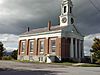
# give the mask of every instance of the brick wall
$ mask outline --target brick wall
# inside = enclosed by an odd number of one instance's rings
[[[57,56],[61,56],[61,38],[56,38],[56,54]]]
[[[69,58],[70,56],[70,39],[68,37],[67,39],[63,37],[62,39],[61,37],[61,54],[62,58]]]
[[[29,40],[26,40],[26,55],[29,55],[29,51],[30,53],[29,48]]]
[[[18,54],[19,56],[21,53],[21,41],[19,41],[19,43]]]

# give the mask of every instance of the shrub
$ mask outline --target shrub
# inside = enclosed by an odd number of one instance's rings
[[[4,56],[3,55],[2,60],[11,60],[14,59],[10,56]]]
[[[18,50],[14,50],[12,53],[11,57],[16,60],[17,60],[17,56]]]
[[[95,62],[98,64],[100,64],[100,59],[99,59]]]
[[[96,60],[95,64],[96,63],[100,63],[100,39],[99,38],[95,38],[94,41],[93,46],[92,44],[92,49],[90,51],[94,54],[92,55],[94,60]]]

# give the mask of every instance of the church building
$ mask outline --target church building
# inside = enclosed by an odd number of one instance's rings
[[[51,21],[48,22],[48,26],[44,28],[40,28],[31,30],[24,33],[20,35],[19,40],[18,58],[18,60],[27,60],[37,62],[45,62],[49,63],[54,62],[58,62],[66,60],[66,61],[69,60],[82,61],[80,60],[84,58],[84,51],[83,46],[84,38],[79,32],[75,26],[75,18],[74,18],[72,10],[73,6],[72,1],[70,0],[62,0],[61,7],[61,15],[59,16],[60,20],[60,25],[52,26],[52,25]]]

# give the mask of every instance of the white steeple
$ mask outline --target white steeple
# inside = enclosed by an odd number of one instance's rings
[[[73,5],[71,0],[63,0],[61,5],[61,9],[60,22],[60,26],[64,26],[73,25],[74,23],[74,18],[72,12]]]

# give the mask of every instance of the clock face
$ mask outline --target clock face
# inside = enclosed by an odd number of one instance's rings
[[[63,19],[62,17],[62,23],[66,23],[67,20],[65,16]]]

